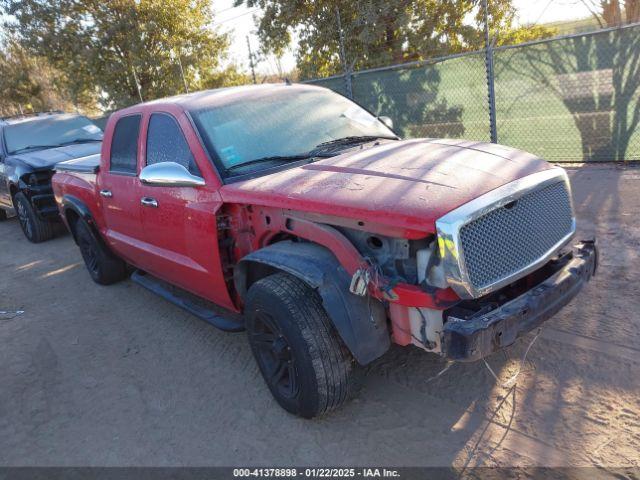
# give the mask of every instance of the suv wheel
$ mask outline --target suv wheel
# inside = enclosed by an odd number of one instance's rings
[[[0,208],[0,221],[2,221],[7,220],[8,216],[6,211],[4,209]]]
[[[14,197],[14,204],[21,228],[24,234],[28,240],[34,243],[39,243],[51,239],[55,235],[53,223],[40,219],[34,210],[27,197],[22,192],[18,192]]]
[[[340,406],[347,398],[352,388],[354,364],[352,357],[335,330],[323,306],[318,293],[301,280],[286,273],[278,273],[262,279],[252,285],[247,296],[245,314],[249,343],[264,378],[271,392],[280,405],[289,412],[307,418],[323,414]]]
[[[75,235],[80,251],[86,266],[94,282],[103,285],[108,285],[124,279],[127,275],[126,263],[114,255],[100,242],[86,221],[80,219],[74,224]]]

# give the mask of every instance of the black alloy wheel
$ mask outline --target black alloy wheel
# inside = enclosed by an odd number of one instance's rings
[[[97,283],[103,285],[108,285],[124,279],[127,275],[127,270],[125,262],[113,254],[100,239],[98,235],[86,221],[81,218],[70,224],[71,229],[73,233],[88,271],[92,279]]]
[[[80,235],[78,238],[78,245],[87,269],[93,278],[94,277],[98,276],[99,269],[98,268],[98,259],[97,244],[90,235]]]
[[[13,198],[13,202],[19,222],[21,228],[26,238],[33,243],[39,243],[50,239],[55,236],[55,223],[46,219],[42,219],[35,210],[27,196],[24,192],[17,192]]]
[[[30,221],[28,213],[27,208],[22,202],[16,202],[17,204],[16,206],[17,214],[21,227],[26,237],[30,240],[33,238],[33,228]]]
[[[280,406],[289,412],[305,418],[310,418],[327,413],[343,404],[353,391],[355,366],[353,358],[339,336],[323,306],[319,293],[300,278],[281,272],[260,279],[251,285],[246,296],[244,315],[249,344],[266,384]]]
[[[283,398],[293,398],[297,395],[296,367],[289,343],[270,315],[262,311],[254,316],[249,336],[250,343],[256,353],[257,360],[268,381]]]

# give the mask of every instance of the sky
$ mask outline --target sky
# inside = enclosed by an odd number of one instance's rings
[[[245,71],[249,71],[249,59],[246,36],[249,37],[254,52],[258,50],[259,42],[255,32],[254,16],[259,15],[260,11],[254,8],[238,7],[233,7],[233,0],[212,0],[215,14],[215,23],[220,30],[228,32],[231,38],[230,56],[229,61],[238,65]],[[514,5],[518,11],[518,24],[535,24],[583,18],[589,16],[589,11],[580,0],[514,0]],[[277,60],[271,56],[257,63],[256,70],[258,75],[278,74]],[[294,46],[280,60],[281,68],[284,72],[289,71],[295,66]]]
[[[517,10],[521,24],[533,24],[546,23],[565,20],[580,19],[590,16],[590,12],[581,0],[514,0],[513,3]]]
[[[256,29],[254,17],[260,13],[259,9],[242,6],[233,7],[234,0],[212,0],[215,17],[215,25],[222,31],[229,33],[231,42],[229,61],[236,64],[246,71],[250,70],[248,50],[246,37],[248,36],[254,53],[259,50],[259,41],[255,33]],[[277,74],[279,69],[275,59],[271,56],[257,63],[256,72],[262,75]],[[291,71],[295,65],[295,58],[292,49],[281,60],[282,71]]]

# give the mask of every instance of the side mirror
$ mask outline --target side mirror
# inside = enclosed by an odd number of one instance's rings
[[[385,125],[390,129],[393,130],[393,121],[390,117],[386,116],[379,116],[378,119]]]
[[[140,174],[140,180],[143,184],[155,186],[178,187],[191,187],[204,186],[205,182],[203,178],[193,175],[183,166],[174,162],[162,162],[144,167]]]

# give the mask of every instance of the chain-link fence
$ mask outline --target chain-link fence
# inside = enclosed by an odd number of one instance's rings
[[[492,49],[494,68],[489,80],[494,83],[497,142],[534,153],[553,162],[609,161],[640,160],[640,134],[638,127],[640,119],[640,25],[636,24],[593,32]],[[486,50],[399,65],[368,70],[310,81],[346,95],[378,115],[389,115],[394,121],[398,132],[406,137],[448,137],[490,141],[490,106],[486,64]]]

